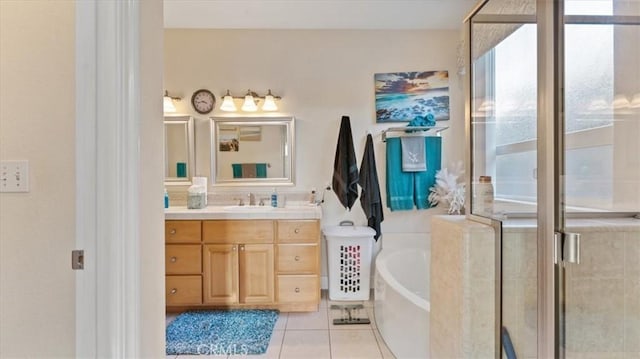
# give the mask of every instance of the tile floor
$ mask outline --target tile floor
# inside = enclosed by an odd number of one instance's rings
[[[238,359],[243,358],[256,359],[260,358],[281,359],[395,359],[378,332],[374,319],[373,300],[367,301],[363,303],[371,324],[339,325],[333,325],[333,318],[339,318],[341,314],[340,310],[331,309],[331,304],[355,304],[359,302],[335,302],[327,299],[327,292],[323,291],[319,312],[303,313],[281,313],[275,326],[267,352],[262,355],[255,355],[247,356],[233,355],[229,356],[223,355],[191,356],[192,355],[167,356],[167,358],[176,359],[195,358],[199,359],[214,358],[227,358]],[[167,315],[167,325],[174,319],[176,315]]]

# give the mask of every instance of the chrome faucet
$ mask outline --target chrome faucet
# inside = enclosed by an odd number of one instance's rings
[[[255,199],[255,195],[253,193],[249,193],[248,195],[249,201],[249,205],[252,206],[256,205]]]

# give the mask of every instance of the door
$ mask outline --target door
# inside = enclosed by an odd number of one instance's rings
[[[611,213],[640,212],[640,48],[640,2],[612,0],[599,2],[565,1],[561,9],[564,26],[558,35],[564,57],[562,64],[564,94],[561,143],[557,143],[562,165],[558,185],[559,202],[557,227],[561,235],[561,260],[558,293],[560,307],[558,313],[559,354],[567,358],[640,357],[640,226],[635,218],[610,218]],[[599,212],[588,219],[573,219],[585,212]]]
[[[239,289],[238,244],[212,244],[203,246],[203,302],[206,304],[218,304],[222,305],[237,304],[239,301]]]
[[[241,244],[239,247],[239,263],[240,303],[251,304],[256,304],[273,303],[274,299],[274,249],[272,244]]]

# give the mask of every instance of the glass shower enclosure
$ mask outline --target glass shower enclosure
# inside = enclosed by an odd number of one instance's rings
[[[466,118],[469,149],[470,219],[498,225],[500,235],[496,245],[498,277],[496,335],[496,357],[515,358],[639,358],[640,352],[640,0],[488,0],[480,2],[465,22],[468,71]],[[485,188],[490,176],[494,200],[487,202]]]

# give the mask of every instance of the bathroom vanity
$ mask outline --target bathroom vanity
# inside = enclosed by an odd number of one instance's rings
[[[281,208],[250,206],[244,208],[237,206],[211,206],[200,210],[191,210],[184,207],[171,207],[165,211],[166,306],[168,311],[179,311],[189,308],[268,308],[283,311],[317,311],[320,301],[320,227],[321,209],[316,206],[305,206]]]

